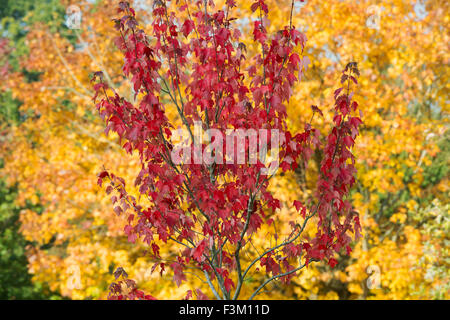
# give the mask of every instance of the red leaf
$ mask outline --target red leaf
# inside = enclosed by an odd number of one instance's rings
[[[199,262],[201,262],[205,260],[205,258],[203,255],[206,245],[206,243],[203,239],[198,246],[193,250],[193,255],[192,253],[193,258]]]
[[[343,141],[346,146],[349,147],[353,146],[354,142],[354,140],[349,136],[344,136]]]
[[[182,31],[184,36],[186,37],[194,30],[194,26],[195,26],[193,21],[188,19],[183,24],[181,30]]]
[[[289,58],[289,62],[293,64],[295,67],[299,67],[298,66],[301,60],[298,54],[296,53],[292,53],[294,54],[291,54]]]
[[[337,265],[338,261],[336,259],[332,258],[330,258],[328,262],[328,266],[329,265],[333,268]]]
[[[108,172],[107,171],[103,171],[98,174],[98,178],[102,179],[103,178],[109,176]]]
[[[259,2],[256,2],[252,4],[251,7],[252,12],[255,12],[256,10],[259,6]]]
[[[335,90],[334,94],[334,98],[337,99],[338,96],[343,89],[343,87],[340,88],[336,90]]]
[[[208,296],[205,295],[200,289],[196,289],[197,296],[197,300],[209,300]]]
[[[117,280],[118,278],[122,276],[122,277],[127,278],[128,276],[128,275],[122,267],[119,267],[115,270],[114,275],[115,279]]]
[[[186,295],[184,299],[184,300],[188,300],[192,298],[193,294],[192,290],[188,290]]]
[[[175,262],[170,265],[173,270],[174,274],[174,276],[173,278],[178,288],[181,284],[181,282],[186,280],[186,277],[184,273],[183,272],[183,266],[179,263]]]
[[[322,117],[323,115],[323,113],[317,106],[313,105],[312,104],[311,109],[312,109],[314,113],[315,112],[319,113]]]
[[[297,211],[299,211],[303,206],[301,202],[297,200],[296,201],[295,199],[293,204]]]
[[[350,255],[350,254],[352,251],[351,247],[347,245],[346,248],[346,254],[349,255]]]

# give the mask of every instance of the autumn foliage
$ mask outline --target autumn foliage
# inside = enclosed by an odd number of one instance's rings
[[[229,0],[225,11],[212,11],[214,3],[198,1],[185,19],[178,19],[175,11],[170,11],[165,1],[156,1],[153,10],[152,33],[149,37],[139,25],[133,8],[126,2],[120,2],[118,11],[122,16],[114,20],[118,34],[114,41],[124,55],[123,73],[132,81],[136,101],[129,102],[108,86],[101,72],[93,74],[95,98],[103,97],[96,107],[106,123],[106,133],[116,131],[127,153],[138,152],[141,169],[134,182],[139,191],[138,199],[127,192],[125,180],[105,170],[99,174],[99,184],[107,181],[106,192],[114,194],[111,198],[117,214],[126,214],[128,223],[123,229],[131,243],[140,237],[148,246],[149,254],[162,261],[153,265],[164,272],[167,267],[172,269],[175,283],[179,286],[186,278],[183,270],[194,267],[203,273],[212,293],[219,299],[239,299],[241,288],[255,268],[260,267],[269,277],[250,295],[251,300],[269,282],[279,278],[287,284],[299,270],[314,261],[326,260],[332,268],[338,263],[334,255],[344,250],[350,254],[351,233],[359,239],[361,227],[358,216],[347,199],[349,191],[355,181],[355,159],[351,151],[362,122],[358,114],[358,103],[352,99],[359,71],[355,62],[348,63],[342,73],[341,86],[334,93],[335,100],[333,126],[322,143],[317,130],[308,122],[301,133],[291,133],[286,127],[286,107],[292,94],[292,89],[307,68],[308,58],[302,56],[307,37],[290,25],[272,35],[266,31],[268,7],[263,0],[256,1],[250,8],[260,16],[254,23],[253,39],[262,49],[254,57],[246,57],[245,45],[240,41],[241,32],[234,26],[232,17],[235,1]],[[260,247],[262,253],[245,265],[242,258],[243,250],[251,245],[253,238],[265,236],[260,233],[262,225],[274,223],[270,214],[280,208],[280,202],[268,189],[269,182],[275,173],[268,173],[270,164],[246,162],[242,164],[225,161],[225,154],[208,149],[208,144],[193,135],[193,122],[201,122],[202,128],[224,132],[228,129],[278,130],[282,138],[279,147],[280,167],[283,172],[295,170],[299,161],[306,167],[314,150],[320,149],[323,154],[314,200],[306,205],[296,199],[293,204],[299,213],[287,222],[291,227],[278,245]],[[173,148],[172,131],[176,124],[166,116],[167,105],[162,101],[168,95],[190,137],[192,153],[215,154],[212,163],[174,163],[171,153]],[[160,247],[172,241],[178,246],[170,264],[160,254]],[[305,238],[302,234],[309,220],[317,215],[315,237]],[[251,154],[250,144],[239,141],[237,147],[246,154]],[[121,286],[112,285],[112,294],[122,298]],[[321,116],[320,108],[312,106],[314,112]],[[189,10],[186,3],[176,9]]]

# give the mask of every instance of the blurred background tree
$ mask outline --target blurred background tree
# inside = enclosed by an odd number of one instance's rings
[[[42,211],[40,204],[34,205],[27,201],[22,207],[16,203],[18,189],[17,185],[6,185],[5,180],[0,180],[0,299],[61,299],[60,295],[49,290],[48,283],[32,282],[32,275],[28,272],[27,248],[33,244],[25,239],[20,232],[20,212],[24,209],[32,210],[38,212]],[[20,59],[28,55],[29,51],[25,43],[25,39],[29,26],[37,22],[43,22],[49,25],[59,26],[64,18],[64,8],[59,1],[4,0],[0,8],[0,76],[2,81],[6,81],[12,72],[22,72],[30,83],[39,73],[20,68]],[[11,126],[19,125],[23,119],[19,111],[21,101],[13,98],[11,90],[6,86],[2,85],[0,92],[0,131],[2,135],[0,143],[4,143],[3,133]],[[4,162],[3,154],[0,158],[0,167],[3,168]]]
[[[48,284],[32,281],[32,276],[28,271],[28,263],[26,253],[27,247],[33,243],[27,242],[19,231],[20,225],[19,218],[20,212],[23,208],[19,207],[14,203],[17,196],[17,186],[9,187],[5,185],[4,181],[0,181],[0,230],[2,231],[0,237],[0,299],[61,299],[60,294],[49,291]],[[43,209],[42,208],[28,204],[26,208],[38,212]]]

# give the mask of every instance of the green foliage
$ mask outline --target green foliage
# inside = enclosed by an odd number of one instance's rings
[[[0,92],[0,123],[17,124],[20,119],[20,115],[19,110],[20,102],[13,98],[10,91]]]
[[[424,168],[424,180],[422,184],[422,189],[430,185],[434,185],[440,182],[444,178],[448,176],[449,169],[450,149],[450,131],[447,130],[444,136],[438,139],[437,144],[440,150],[439,154],[434,158],[431,165]]]
[[[9,62],[15,71],[18,71],[20,67],[19,65],[20,57],[30,53],[25,43],[25,37],[28,32],[30,27],[37,23],[42,23],[46,25],[51,32],[57,32],[70,40],[75,40],[75,36],[72,31],[66,27],[64,23],[65,15],[65,9],[62,5],[60,0],[42,0],[38,1],[32,0],[3,0],[0,9],[0,36],[9,38],[13,43],[14,50],[9,56]]]
[[[14,201],[17,194],[17,188],[14,187],[8,188],[3,181],[0,181],[0,283],[0,299],[58,299],[59,296],[51,292],[45,284],[36,283],[32,283],[31,276],[28,271],[28,262],[25,254],[28,243],[19,232],[20,225],[19,216],[21,208],[15,205]]]
[[[419,267],[424,267],[426,270],[424,282],[418,291],[427,290],[434,299],[445,299],[445,294],[450,291],[450,283],[446,280],[450,278],[450,249],[450,208],[449,204],[443,204],[437,198],[425,209],[420,209],[412,215],[413,220],[417,223],[420,228],[421,232],[425,237],[423,257],[418,262]],[[433,283],[432,286],[426,285],[427,281]]]

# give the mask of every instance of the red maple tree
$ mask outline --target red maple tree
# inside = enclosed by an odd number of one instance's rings
[[[117,214],[127,214],[127,222],[124,231],[132,243],[138,238],[148,244],[151,255],[160,261],[152,267],[160,267],[161,274],[168,268],[172,269],[177,285],[186,280],[185,267],[190,266],[200,269],[216,299],[238,299],[245,280],[259,267],[267,273],[266,278],[248,298],[253,299],[271,280],[280,279],[287,284],[303,268],[313,261],[325,260],[333,268],[336,264],[335,255],[344,249],[350,253],[351,232],[358,239],[360,230],[359,217],[346,197],[355,180],[355,158],[351,152],[361,120],[356,114],[359,105],[353,100],[352,83],[356,84],[359,73],[356,63],[350,62],[342,72],[341,87],[335,91],[334,115],[331,132],[322,140],[318,130],[307,123],[303,132],[293,134],[286,127],[286,107],[292,94],[292,88],[299,81],[310,60],[302,55],[307,37],[292,26],[293,0],[288,26],[270,36],[266,29],[268,7],[263,0],[255,1],[250,7],[258,16],[253,25],[253,39],[262,50],[254,57],[247,57],[246,46],[240,41],[241,33],[230,16],[236,4],[234,0],[226,0],[226,10],[214,10],[213,0],[195,1],[195,5],[165,0],[156,0],[153,8],[152,35],[147,35],[137,22],[134,11],[127,2],[120,2],[118,10],[122,17],[114,20],[117,31],[116,45],[124,54],[123,73],[132,83],[137,101],[129,102],[107,86],[100,71],[93,76],[96,101],[99,95],[103,98],[95,105],[106,124],[106,132],[117,132],[127,153],[138,152],[142,168],[134,181],[141,196],[149,200],[146,206],[127,192],[125,180],[104,169],[98,176],[100,186],[107,180],[106,193],[114,192],[112,199]],[[294,200],[298,215],[290,224],[291,232],[277,245],[266,248],[243,266],[242,249],[249,245],[263,225],[272,223],[270,215],[282,205],[267,188],[276,171],[293,171],[301,161],[306,167],[315,149],[323,153],[314,201],[307,205]],[[231,145],[230,150],[247,155],[243,163],[210,146],[218,139],[208,135],[205,142],[197,137],[194,126],[226,135],[228,129],[241,129],[271,135],[275,132],[281,137],[277,145],[272,141],[256,148],[247,140]],[[124,278],[110,286],[110,299],[153,299],[136,288],[135,282],[127,278],[125,271],[121,268],[116,271],[116,278]],[[168,107],[175,108],[187,136],[187,148],[181,149],[182,161],[174,161],[173,154],[177,147],[173,139],[175,124],[165,115]],[[160,248],[170,242],[180,247],[176,261],[167,266],[160,256]],[[264,161],[267,148],[278,147],[276,170],[265,170],[275,162]],[[317,230],[312,240],[301,235],[309,221],[313,221]],[[185,12],[186,19],[178,17],[177,12],[168,10],[174,7]],[[264,156],[250,161],[256,150]],[[318,106],[312,106],[314,113],[323,115]],[[202,161],[191,161],[199,154],[204,156]],[[122,283],[131,289],[124,293]],[[197,290],[197,297],[208,297]],[[167,97],[171,103],[162,103]]]

